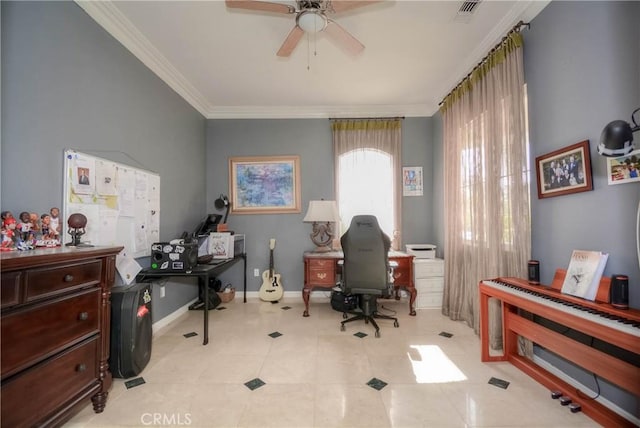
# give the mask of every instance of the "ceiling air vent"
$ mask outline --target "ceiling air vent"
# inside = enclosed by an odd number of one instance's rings
[[[462,22],[468,22],[482,0],[465,0],[461,5],[453,21]]]

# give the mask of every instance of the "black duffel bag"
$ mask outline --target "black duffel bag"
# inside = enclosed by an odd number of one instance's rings
[[[347,312],[356,309],[358,305],[358,299],[357,295],[346,294],[341,291],[337,290],[332,290],[331,295],[331,307],[335,310],[341,312]]]

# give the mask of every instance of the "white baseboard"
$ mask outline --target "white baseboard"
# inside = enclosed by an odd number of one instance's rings
[[[325,290],[314,290],[314,292],[310,294],[310,300],[329,300],[331,289]],[[286,291],[282,294],[284,299],[299,299],[302,303],[302,290],[296,291]],[[247,299],[259,299],[259,291],[247,291]],[[243,299],[243,294],[242,290],[236,289],[235,299]]]
[[[533,360],[535,363],[556,376],[581,391],[586,395],[595,396],[597,393],[569,376],[545,360],[534,354]],[[595,400],[619,415],[628,420],[636,426],[640,426],[640,419],[629,413],[615,404],[600,395]]]
[[[159,333],[173,322],[188,312],[189,306],[197,301],[197,298],[194,299],[163,318],[152,324],[153,336]],[[321,290],[317,292],[311,293],[310,300],[315,301],[329,301],[330,297],[330,290],[325,291]],[[285,291],[283,294],[283,299],[292,300],[298,299],[302,302],[302,291]],[[259,298],[259,291],[247,291],[247,299],[258,300]],[[236,290],[235,300],[243,301],[243,292]]]
[[[152,324],[152,329],[154,336],[173,322],[188,312],[189,306],[197,301],[197,298],[194,299],[176,310],[163,318]]]

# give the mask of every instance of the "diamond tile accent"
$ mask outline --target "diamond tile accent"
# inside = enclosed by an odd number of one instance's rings
[[[439,335],[444,337],[449,338],[453,337],[453,334],[446,332],[442,331]]]
[[[270,332],[269,336],[275,339],[276,338],[280,336],[282,336],[282,334],[280,332],[276,331],[271,333]]]
[[[191,337],[197,336],[197,333],[195,332],[190,332],[182,335],[186,338],[190,338]]]
[[[381,380],[376,378],[372,378],[368,383],[367,381],[367,385],[379,391],[385,387],[386,385],[387,387],[387,383]]]
[[[493,377],[487,382],[490,384],[498,387],[503,389],[507,389],[508,385],[509,387],[510,382],[497,378]]]
[[[367,336],[367,334],[362,332],[358,332],[353,335],[360,338],[363,338]]]
[[[243,384],[246,386],[246,387],[253,391],[254,390],[266,384],[265,382],[258,378],[256,378]]]
[[[129,389],[146,383],[144,379],[141,377],[124,382],[127,389]]]
[[[289,310],[293,308],[289,306],[285,306],[280,309],[285,310]]]
[[[227,308],[223,306],[220,306],[215,309],[217,310],[223,310],[227,309]]]

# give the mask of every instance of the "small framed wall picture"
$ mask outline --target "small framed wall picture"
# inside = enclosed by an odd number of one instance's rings
[[[403,196],[423,196],[423,167],[403,167]]]
[[[608,184],[611,185],[636,182],[640,182],[640,150],[636,150],[628,155],[615,158],[607,158],[607,170]]]

